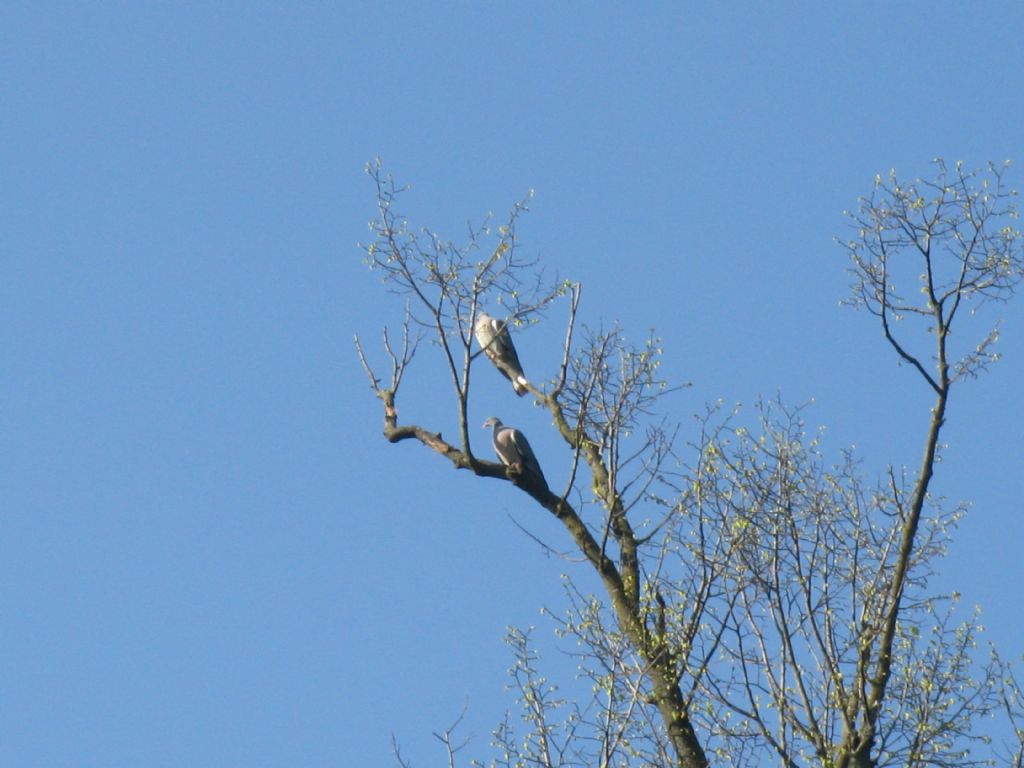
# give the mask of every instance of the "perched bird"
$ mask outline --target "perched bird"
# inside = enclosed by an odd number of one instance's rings
[[[510,380],[517,395],[522,396],[527,392],[527,381],[507,327],[507,323],[494,318],[485,313],[479,312],[473,333],[485,354],[495,365],[501,374]]]
[[[520,474],[532,476],[541,485],[547,490],[547,483],[538,461],[524,434],[517,429],[506,426],[496,417],[490,417],[483,423],[483,428],[493,427],[493,436],[492,440],[495,451],[500,461]]]

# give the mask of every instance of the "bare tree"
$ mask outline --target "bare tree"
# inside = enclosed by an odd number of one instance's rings
[[[937,178],[900,184],[894,171],[886,182],[876,177],[875,193],[851,216],[858,235],[846,244],[853,266],[853,302],[879,317],[885,338],[901,358],[913,366],[935,395],[921,463],[910,488],[904,489],[892,481],[890,500],[896,514],[892,527],[896,552],[891,571],[881,569],[885,576],[861,612],[869,626],[860,635],[861,660],[848,706],[847,729],[837,765],[874,765],[873,751],[882,730],[881,716],[897,658],[896,653],[908,586],[923,551],[919,538],[952,386],[962,377],[975,376],[998,357],[991,349],[998,336],[996,326],[954,352],[951,335],[964,313],[973,313],[987,301],[1006,301],[1024,273],[1020,232],[1012,225],[1018,215],[1010,200],[1016,193],[1004,187],[1005,166],[990,165],[987,173],[965,170],[959,162],[951,173],[942,160],[936,160]],[[921,319],[933,343],[928,358],[915,351],[895,327],[904,319]],[[909,270],[919,270],[916,281],[910,281]]]
[[[469,228],[467,244],[458,246],[428,231],[413,232],[396,208],[401,192],[376,164],[369,166],[379,202],[366,262],[408,301],[400,348],[384,333],[391,372],[387,384],[377,377],[357,337],[356,346],[373,389],[384,405],[384,435],[390,441],[415,440],[475,475],[511,482],[560,521],[582,560],[600,579],[603,595],[586,594],[568,580],[565,615],[554,616],[557,631],[578,641],[580,675],[592,682],[590,697],[569,702],[540,673],[527,634],[512,630],[509,639],[516,661],[511,673],[527,735],[508,716],[493,737],[502,756],[494,766],[759,765],[774,759],[786,766],[964,766],[984,763],[971,749],[985,741],[975,721],[1002,709],[1020,719],[1020,695],[1003,663],[975,658],[977,623],[972,617],[957,625],[952,610],[955,600],[928,592],[928,579],[964,507],[948,508],[928,494],[952,389],[961,379],[978,375],[994,360],[995,327],[970,340],[969,316],[986,302],[1009,299],[1024,270],[1011,193],[1002,183],[1005,166],[970,172],[938,162],[936,179],[900,184],[894,173],[850,214],[856,235],[843,244],[851,258],[852,302],[878,318],[887,344],[916,372],[934,396],[918,470],[892,469],[877,483],[866,482],[850,454],[829,464],[799,412],[778,402],[762,403],[753,425],[713,407],[699,418],[696,438],[684,443],[663,399],[676,388],[658,376],[661,348],[653,335],[634,346],[619,327],[591,330],[579,322],[581,287],[565,280],[550,280],[516,248],[516,227],[527,206],[519,202],[504,225]],[[572,461],[569,475],[548,485],[518,467],[481,459],[471,451],[467,416],[474,366],[483,353],[472,334],[484,305],[503,307],[505,329],[539,321],[558,299],[565,299],[567,322],[559,363],[546,382],[522,385],[547,412]],[[399,423],[395,399],[423,333],[430,334],[448,370],[459,431],[454,441],[423,425]]]
[[[1002,661],[994,651],[992,662],[1002,673],[1000,692],[1000,701],[1003,712],[1011,727],[1011,735],[1006,744],[1001,744],[1002,752],[998,755],[1004,764],[1018,768],[1024,765],[1024,691],[1009,665]]]

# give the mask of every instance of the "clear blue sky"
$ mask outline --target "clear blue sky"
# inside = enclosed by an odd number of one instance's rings
[[[837,306],[846,286],[844,254],[831,241],[876,173],[928,174],[930,158],[1019,161],[1010,181],[1024,186],[1023,6],[1016,2],[777,4],[459,2],[445,3],[5,3],[0,17],[0,765],[39,767],[388,765],[392,731],[419,766],[440,759],[429,736],[467,707],[473,754],[487,755],[488,732],[506,708],[504,626],[535,624],[548,635],[539,607],[560,605],[559,574],[574,566],[546,557],[511,518],[559,544],[560,531],[513,489],[456,473],[423,449],[382,441],[380,414],[351,348],[354,331],[371,340],[402,307],[360,263],[374,198],[362,165],[376,155],[413,188],[404,207],[418,222],[457,236],[468,219],[503,210],[533,187],[537,196],[521,230],[523,248],[584,285],[583,315],[589,322],[620,320],[638,336],[654,325],[665,340],[667,375],[694,383],[673,401],[683,421],[713,400],[748,404],[779,391],[790,404],[816,398],[808,420],[828,425],[827,451],[856,444],[870,475],[888,462],[916,464],[931,399],[923,386],[887,349],[867,316]],[[937,490],[975,502],[936,583],[983,605],[988,634],[1010,656],[1022,654],[1021,380],[1024,376],[1024,300],[1003,308],[1003,360],[990,375],[955,392]],[[497,414],[527,431],[550,479],[567,468],[541,414],[494,378],[472,417]],[[408,380],[402,418],[451,432],[454,413],[435,406],[449,388],[424,364]],[[543,379],[554,371],[561,318],[519,340],[526,372]],[[552,657],[552,677],[572,670]]]

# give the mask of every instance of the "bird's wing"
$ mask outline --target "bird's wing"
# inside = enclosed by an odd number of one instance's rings
[[[536,457],[524,434],[520,431],[515,429],[511,429],[511,441],[514,445],[515,449],[519,456],[519,461],[525,470],[544,480],[544,474]]]
[[[517,352],[510,335],[507,325],[495,320],[491,320],[492,326],[496,334],[495,340],[488,349],[493,350],[495,358],[499,359],[511,369],[512,373],[518,376],[524,376]]]
[[[478,319],[474,330],[474,334],[478,343],[485,353],[487,357],[493,361],[500,360],[506,365],[513,369],[513,373],[521,373],[521,365],[515,348],[506,324],[496,319],[486,315],[481,315]]]
[[[478,334],[477,338],[483,348],[486,355],[495,365],[503,376],[511,381],[515,392],[519,396],[525,395],[528,390],[528,382],[526,378],[506,324],[489,317],[482,335]],[[487,344],[480,336],[486,336],[488,340]]]

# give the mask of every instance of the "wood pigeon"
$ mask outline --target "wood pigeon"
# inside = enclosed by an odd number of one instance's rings
[[[493,427],[493,436],[492,440],[495,451],[500,461],[517,473],[530,476],[544,488],[548,488],[546,480],[536,457],[524,434],[517,429],[506,426],[496,417],[490,417],[483,423],[483,428]]]
[[[481,311],[477,318],[474,330],[475,337],[486,355],[496,366],[501,374],[510,380],[517,395],[522,396],[527,392],[527,381],[507,327],[507,323],[496,319]]]

